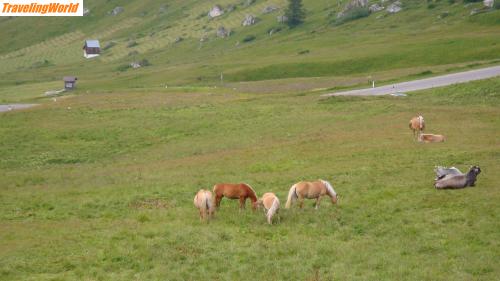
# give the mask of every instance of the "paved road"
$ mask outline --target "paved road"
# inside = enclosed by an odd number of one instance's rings
[[[0,104],[0,112],[4,112],[13,110],[29,108],[38,105],[36,104]]]
[[[460,83],[500,76],[500,66],[495,66],[486,68],[451,74],[429,78],[394,84],[379,87],[362,89],[346,91],[334,93],[330,93],[322,95],[326,97],[331,96],[374,96],[392,94],[399,92],[408,92],[425,89],[450,85]]]

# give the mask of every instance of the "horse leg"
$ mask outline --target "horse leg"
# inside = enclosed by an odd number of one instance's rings
[[[301,208],[302,210],[304,202],[304,197],[300,196],[298,198],[299,204],[299,208]]]
[[[321,196],[319,196],[316,200],[315,209],[318,210],[320,204]]]
[[[239,199],[240,205],[240,209],[245,209],[246,197],[240,197]]]
[[[218,209],[220,207],[220,203],[223,196],[221,195],[216,195],[216,200],[215,204]]]

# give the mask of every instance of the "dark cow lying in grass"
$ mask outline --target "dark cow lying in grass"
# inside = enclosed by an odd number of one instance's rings
[[[470,186],[475,186],[475,184],[477,177],[481,172],[480,166],[473,166],[467,174],[448,174],[441,177],[435,180],[435,189],[455,189],[464,188]]]

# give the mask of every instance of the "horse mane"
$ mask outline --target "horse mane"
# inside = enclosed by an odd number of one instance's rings
[[[336,196],[337,195],[332,186],[329,182],[321,179],[320,180],[325,186],[325,187],[330,195]]]
[[[248,187],[248,188],[254,193],[250,196],[253,201],[254,198],[256,202],[258,200],[257,195],[255,191],[250,185],[246,183],[241,183],[244,185]]]
[[[419,128],[422,129],[424,120],[423,116],[419,115],[418,117],[419,121]]]

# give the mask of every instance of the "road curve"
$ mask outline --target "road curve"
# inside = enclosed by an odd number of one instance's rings
[[[500,66],[494,66],[480,69],[434,77],[406,82],[399,83],[378,87],[354,90],[332,93],[324,94],[323,97],[336,96],[374,96],[392,94],[399,92],[409,92],[413,91],[445,86],[454,84],[463,83],[471,81],[485,79],[493,77],[500,76]]]

